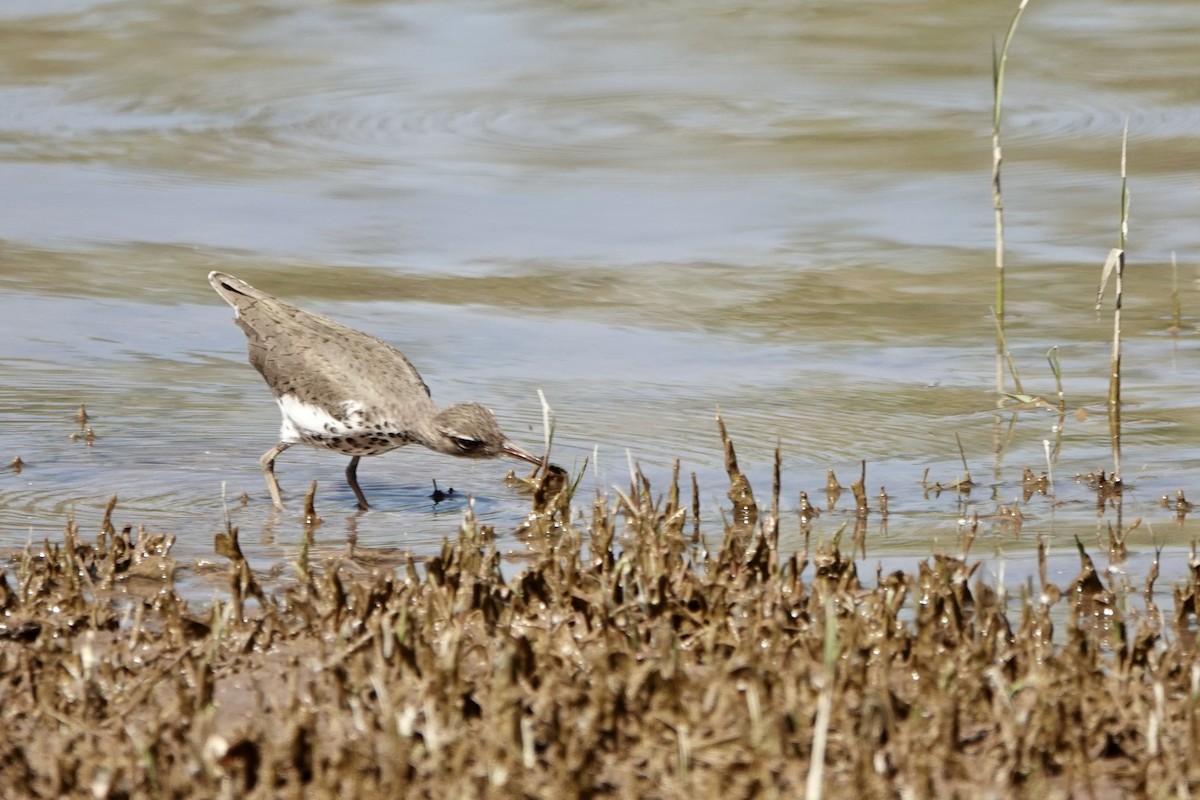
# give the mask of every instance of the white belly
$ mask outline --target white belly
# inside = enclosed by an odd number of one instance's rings
[[[327,448],[348,455],[375,455],[393,450],[411,442],[410,435],[386,425],[368,422],[361,404],[351,401],[341,403],[343,414],[335,416],[318,406],[302,402],[292,395],[284,395],[276,399],[282,414],[280,441],[292,444],[305,444]]]

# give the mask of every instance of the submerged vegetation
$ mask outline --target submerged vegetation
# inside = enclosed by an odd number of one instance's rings
[[[1130,585],[1107,585],[1080,545],[1080,574],[1070,585],[1031,584],[1016,595],[976,578],[977,562],[939,554],[912,571],[864,576],[836,537],[789,555],[778,551],[779,500],[760,508],[725,436],[731,507],[722,531],[701,531],[677,479],[660,494],[636,471],[628,491],[580,505],[567,481],[533,483],[531,511],[521,531],[529,561],[507,575],[491,531],[467,514],[456,539],[419,565],[411,556],[399,569],[372,569],[349,554],[312,564],[304,544],[274,589],[243,556],[234,526],[216,534],[215,550],[228,561],[228,596],[201,605],[184,601],[175,590],[170,538],[114,528],[106,517],[94,538],[69,525],[63,543],[28,547],[0,575],[0,794],[6,797],[799,797],[1044,797],[1183,796],[1200,788],[1200,671],[1191,636],[1200,598],[1200,563],[1176,591],[1174,620],[1154,608],[1152,574],[1139,612]]]

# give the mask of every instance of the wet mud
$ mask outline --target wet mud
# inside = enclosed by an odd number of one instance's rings
[[[97,533],[69,524],[62,537],[13,553],[0,572],[0,792],[4,797],[772,797],[1083,797],[1172,796],[1200,789],[1200,759],[1195,758],[1200,670],[1194,651],[1200,561],[1172,591],[1173,609],[1154,606],[1153,572],[1141,588],[1096,566],[1081,543],[1076,579],[1059,587],[1042,577],[1014,590],[981,579],[965,534],[961,552],[937,554],[910,571],[862,573],[838,536],[788,553],[778,548],[778,501],[758,503],[724,435],[731,503],[723,527],[704,529],[696,521],[685,478],[657,491],[640,471],[614,497],[584,497],[562,472],[528,480],[531,511],[517,534],[526,550],[518,570],[503,568],[494,530],[468,515],[456,537],[432,557],[387,563],[354,552],[312,559],[307,545],[285,566],[249,564],[232,525],[214,535],[216,599],[187,602],[176,590],[171,537],[102,523]]]

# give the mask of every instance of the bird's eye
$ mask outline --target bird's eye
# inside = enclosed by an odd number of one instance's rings
[[[479,440],[468,437],[456,436],[449,436],[456,447],[463,452],[471,452],[479,448],[483,443]]]

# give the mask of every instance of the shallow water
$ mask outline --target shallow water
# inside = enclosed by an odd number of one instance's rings
[[[1163,494],[1197,495],[1196,285],[1200,87],[1194,79],[1200,6],[1184,1],[1136,5],[1100,0],[1030,5],[1010,55],[1004,131],[1008,277],[1007,336],[1027,391],[1054,397],[1045,352],[1058,346],[1070,414],[995,412],[993,220],[990,192],[990,54],[1016,3],[682,3],[97,2],[8,2],[0,12],[0,455],[27,465],[0,478],[0,547],[57,536],[71,513],[92,532],[110,495],[120,496],[115,521],[176,534],[184,561],[212,559],[212,534],[223,526],[222,486],[252,562],[288,561],[302,537],[298,497],[317,479],[321,543],[337,550],[352,533],[361,552],[426,551],[455,530],[470,493],[479,516],[506,537],[526,506],[502,481],[509,464],[458,462],[411,450],[364,462],[359,477],[378,510],[357,516],[338,456],[292,448],[277,467],[292,509],[272,514],[256,463],[279,425],[268,391],[245,361],[243,339],[203,276],[215,268],[398,344],[421,369],[436,399],[486,401],[515,440],[534,449],[543,439],[539,388],[556,411],[555,460],[575,469],[591,458],[586,492],[627,486],[630,460],[664,488],[674,456],[698,479],[707,515],[717,520],[726,489],[713,413],[720,408],[761,501],[767,499],[775,442],[783,451],[783,508],[794,511],[802,489],[818,504],[829,467],[848,486],[865,459],[869,493],[890,493],[886,531],[871,518],[867,563],[958,550],[961,519],[982,517],[974,555],[1004,554],[1008,577],[1031,574],[1034,533],[1050,539],[1056,575],[1075,572],[1074,534],[1093,547],[1118,523],[1073,476],[1112,467],[1105,409],[1112,317],[1093,310],[1102,261],[1116,241],[1121,132],[1128,120],[1132,211],[1123,323],[1124,472],[1132,574],[1143,572],[1156,546],[1180,556],[1198,532],[1157,502]],[[1046,469],[1045,441],[1059,438],[1054,500],[1030,499],[1019,535],[993,515],[1020,496],[1021,468]],[[965,502],[950,493],[926,497],[918,482],[961,478],[960,441],[977,488]],[[824,539],[852,520],[845,497],[815,530]],[[92,414],[93,443],[70,439],[79,402]],[[1174,253],[1184,325],[1170,332]],[[450,503],[431,502],[432,479],[458,490]],[[1187,559],[1171,557],[1163,578],[1182,576]],[[785,541],[800,547],[798,523],[789,514]]]

